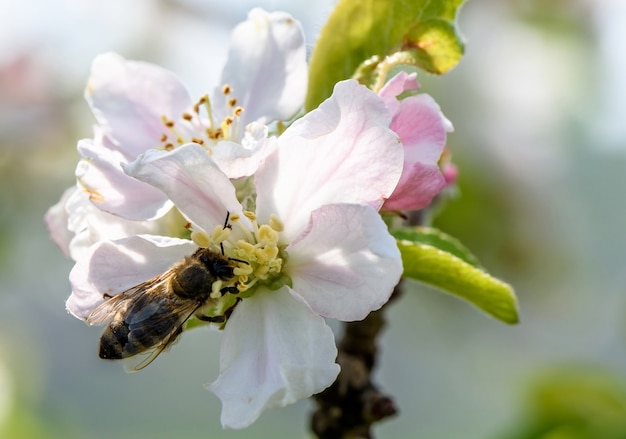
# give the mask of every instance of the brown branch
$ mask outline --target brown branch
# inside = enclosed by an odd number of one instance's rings
[[[385,324],[384,313],[389,301],[383,308],[371,313],[362,321],[345,323],[345,334],[338,345],[337,363],[341,366],[341,371],[336,381],[327,389],[314,397],[318,408],[312,415],[311,428],[318,439],[372,439],[371,425],[398,413],[394,402],[391,397],[381,392],[371,379],[371,374],[376,362],[377,349],[376,338]],[[400,283],[393,292],[390,302],[400,294]]]

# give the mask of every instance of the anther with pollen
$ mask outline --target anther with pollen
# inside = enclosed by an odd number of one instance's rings
[[[222,92],[226,97],[227,115],[219,121],[215,121],[209,96],[205,94],[193,105],[192,110],[183,113],[177,118],[171,119],[165,116],[160,117],[167,131],[160,138],[161,147],[168,151],[173,149],[178,145],[182,145],[186,143],[196,143],[206,148],[208,153],[212,155],[212,149],[219,141],[224,139],[228,140],[237,138],[239,134],[240,117],[244,110],[241,106],[237,105],[238,101],[232,94],[234,89],[226,83],[222,88]],[[206,112],[206,118],[201,116],[203,106]]]

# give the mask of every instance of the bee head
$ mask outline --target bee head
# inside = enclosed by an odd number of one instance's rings
[[[204,251],[198,255],[199,261],[204,265],[211,275],[220,280],[231,280],[234,276],[234,270],[229,260],[220,254],[212,251]]]

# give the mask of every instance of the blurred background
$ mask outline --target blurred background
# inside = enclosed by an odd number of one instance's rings
[[[376,377],[383,388],[395,397],[401,415],[375,428],[377,438],[460,439],[626,439],[626,233],[622,232],[626,217],[626,2],[615,0],[470,0],[462,9],[458,22],[467,43],[465,56],[455,70],[443,77],[419,76],[425,91],[433,95],[455,127],[448,142],[460,171],[458,194],[435,220],[435,225],[465,242],[491,273],[514,285],[521,304],[521,324],[510,327],[489,318],[459,300],[412,283],[402,299],[389,307],[389,324],[380,342],[382,350]],[[289,12],[302,22],[311,47],[335,2],[285,1],[133,0],[0,0],[0,437],[9,439],[70,438],[306,438],[312,404],[307,401],[265,414],[247,431],[222,431],[219,422],[220,401],[202,387],[217,376],[219,335],[204,328],[188,332],[174,348],[139,374],[125,374],[121,366],[97,359],[97,345],[101,328],[91,328],[65,313],[64,302],[69,294],[68,274],[72,265],[50,241],[42,219],[45,212],[73,182],[77,140],[92,135],[93,118],[81,95],[95,55],[112,50],[128,58],[155,62],[179,74],[195,97],[207,92],[217,83],[227,51],[228,33],[254,6]]]

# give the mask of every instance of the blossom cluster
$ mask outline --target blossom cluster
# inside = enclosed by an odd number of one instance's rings
[[[229,305],[229,317],[221,327],[220,375],[208,388],[222,400],[222,424],[229,428],[246,428],[266,409],[284,406],[322,391],[334,381],[338,373],[334,336],[324,318],[355,322],[384,305],[403,272],[399,251],[379,212],[414,210],[426,207],[447,183],[438,164],[451,126],[431,96],[414,93],[419,87],[414,74],[399,73],[377,93],[351,79],[337,83],[331,96],[318,107],[281,129],[301,111],[307,86],[306,53],[301,25],[287,13],[255,10],[232,31],[229,56],[220,81],[212,93],[193,99],[177,76],[157,66],[108,53],[95,58],[85,94],[97,122],[93,137],[78,142],[77,182],[45,216],[54,241],[76,262],[70,274],[72,292],[67,302],[67,311],[86,322],[100,304],[164,272],[202,247],[221,253],[236,265],[227,283],[207,285],[213,299]],[[217,318],[217,306],[206,313]]]

